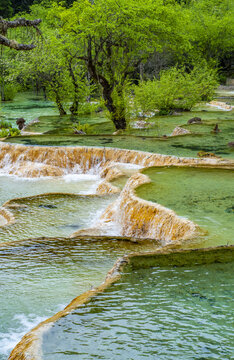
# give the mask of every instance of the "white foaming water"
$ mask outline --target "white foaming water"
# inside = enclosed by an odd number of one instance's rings
[[[98,175],[86,174],[69,174],[59,177],[51,177],[29,178],[25,178],[19,177],[15,175],[7,175],[0,170],[0,193],[1,205],[6,201],[13,198],[30,196],[42,194],[47,193],[60,193],[85,194],[95,194],[97,187],[101,181],[100,177]]]
[[[21,339],[24,335],[40,323],[48,318],[49,314],[43,316],[39,316],[35,314],[30,314],[26,315],[22,313],[23,314],[18,314],[14,315],[11,323],[15,325],[15,327],[9,328],[9,332],[5,333],[0,333],[0,360],[6,360],[12,350]],[[64,304],[58,304],[55,308],[55,313],[64,309],[66,305]]]
[[[34,314],[30,314],[26,316],[25,314],[17,314],[13,317],[12,322],[12,324],[15,324],[15,327],[10,328],[8,333],[0,333],[0,360],[6,360],[9,355],[11,351],[24,335],[26,333],[33,328],[39,323],[47,318],[47,316],[44,317],[38,316]]]

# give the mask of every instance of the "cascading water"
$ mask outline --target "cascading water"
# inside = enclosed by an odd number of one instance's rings
[[[54,220],[54,226],[64,226],[59,221],[64,220],[65,216],[54,198],[64,197],[62,203],[67,195],[52,195],[40,196],[32,198],[32,196],[50,192],[75,193],[85,192],[104,194],[120,191],[109,182],[124,176],[129,176],[140,168],[152,166],[181,166],[233,168],[234,162],[230,160],[216,159],[203,159],[183,158],[126,150],[79,147],[47,147],[16,145],[0,143],[0,169],[1,174],[0,181],[6,182],[6,186],[2,188],[3,200],[10,200],[6,189],[12,188],[11,197],[14,193],[15,200],[6,203],[0,216],[6,216],[2,214],[14,215],[15,222],[21,218],[24,225],[27,218],[29,222],[28,227],[35,227],[35,233],[28,232],[28,237],[45,234],[39,232],[36,226],[43,226],[40,216],[40,211],[48,222]],[[135,174],[129,180],[117,200],[111,197],[105,202],[103,197],[89,197],[90,207],[96,200],[104,203],[101,217],[99,203],[97,207],[96,217],[97,221],[95,225],[95,214],[88,218],[87,224],[81,223],[84,229],[78,230],[75,235],[79,234],[94,235],[102,234],[115,236],[116,234],[141,238],[159,239],[164,245],[173,241],[176,245],[177,240],[188,240],[202,234],[198,226],[191,221],[178,216],[172,211],[158,204],[143,200],[135,195],[134,189],[141,184],[146,183],[148,180],[143,174]],[[2,233],[7,230],[5,238],[11,239],[10,230],[17,232],[17,224],[6,227],[3,219]],[[80,208],[85,213],[90,213],[85,196]],[[68,213],[74,213],[74,209],[79,201],[78,196],[68,208]],[[37,225],[32,215],[28,216],[26,211],[33,212],[40,219]],[[83,177],[83,190],[79,188],[81,181],[77,187],[77,178]],[[93,177],[91,183],[87,187],[87,180],[89,176]],[[16,359],[21,348],[17,348],[14,359]],[[19,199],[25,195],[31,197],[27,199]],[[69,220],[70,230],[74,224]],[[53,228],[50,235],[57,233]],[[26,234],[22,233],[21,239],[25,238]],[[59,212],[62,218],[57,221]],[[131,170],[129,164],[135,168]],[[55,307],[52,311],[58,311]]]

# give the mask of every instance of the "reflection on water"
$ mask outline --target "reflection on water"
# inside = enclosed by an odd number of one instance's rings
[[[121,359],[125,360],[134,359],[159,359],[163,360],[180,359],[231,359],[233,331],[231,322],[226,320],[232,318],[233,306],[233,264],[213,264],[193,267],[141,269],[125,275],[120,282],[113,285],[110,289],[99,295],[88,304],[56,322],[48,332],[44,334],[43,345],[43,360],[51,360],[102,359]]]

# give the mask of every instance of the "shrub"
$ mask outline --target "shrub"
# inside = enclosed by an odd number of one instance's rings
[[[8,136],[9,132],[7,131],[9,130],[4,128],[0,130],[0,138],[4,138]]]
[[[14,98],[18,90],[17,86],[15,85],[17,84],[9,84],[9,83],[5,85],[4,90],[4,101],[12,101]]]
[[[85,133],[86,134],[93,134],[94,132],[92,126],[89,124],[80,124],[80,121],[79,123],[74,125],[74,127],[73,127],[75,132],[77,131],[81,131]]]
[[[216,70],[208,68],[207,64],[202,66],[195,66],[190,73],[186,73],[184,69],[180,69],[175,67],[168,70],[165,70],[160,73],[160,78],[146,81],[139,82],[139,85],[134,87],[134,91],[135,95],[134,102],[136,108],[144,113],[151,111],[160,110],[160,114],[167,114],[172,110],[178,109],[183,110],[190,110],[197,102],[210,100],[213,96],[214,92],[218,85],[217,78],[217,74]]]
[[[0,123],[0,129],[3,129],[12,128],[12,124],[4,120],[1,120]]]
[[[20,135],[20,130],[16,128],[8,127],[10,128],[1,128],[0,133],[0,138],[3,138],[11,136],[16,136]]]

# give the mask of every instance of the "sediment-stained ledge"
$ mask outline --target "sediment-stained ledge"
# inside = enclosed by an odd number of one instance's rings
[[[4,143],[0,143],[0,168],[4,169],[10,174],[16,174],[19,176],[27,177],[50,176],[60,176],[69,173],[86,173],[90,171],[98,173],[108,165],[115,163],[128,163],[138,165],[143,167],[158,166],[184,166],[203,167],[234,168],[234,160],[211,158],[188,158],[165,155],[149,153],[140,151],[109,148],[85,147],[75,146],[77,147],[63,147],[35,146]]]
[[[0,228],[14,223],[15,221],[15,219],[13,215],[10,211],[6,209],[2,206],[1,208],[0,206]]]
[[[108,273],[104,282],[98,287],[84,293],[73,300],[67,307],[50,318],[42,322],[24,336],[12,351],[8,359],[11,360],[42,360],[42,337],[45,332],[49,330],[52,325],[61,318],[69,314],[78,307],[88,304],[96,296],[104,291],[121,278],[121,274],[125,269],[129,271],[130,270],[141,267],[164,266],[180,266],[204,264],[208,264],[218,262],[222,263],[234,261],[234,246],[222,246],[213,248],[186,250],[181,249],[177,250],[169,246],[158,250],[147,253],[135,253],[123,256],[122,258],[118,259],[113,267]]]
[[[88,235],[92,234],[107,235],[113,226],[119,231],[119,235],[140,238],[160,239],[163,245],[172,241],[179,240],[186,240],[201,236],[204,232],[195,224],[189,220],[178,216],[174,211],[155,203],[144,200],[136,196],[135,189],[142,184],[151,182],[147,176],[140,173],[136,173],[127,182],[125,186],[117,200],[110,204],[97,223],[94,227],[79,230],[72,234],[71,237],[82,235]]]

